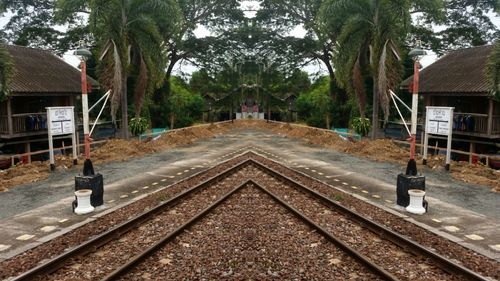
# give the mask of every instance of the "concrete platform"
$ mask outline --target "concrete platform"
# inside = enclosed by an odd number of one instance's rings
[[[419,171],[426,176],[427,199],[430,205],[428,213],[420,216],[410,214],[395,205],[397,174],[404,172],[405,167],[393,164],[376,162],[352,156],[267,132],[254,130],[236,130],[227,134],[153,155],[132,159],[128,161],[95,166],[95,171],[103,174],[105,186],[104,198],[105,204],[91,214],[80,216],[72,213],[71,203],[74,199],[74,177],[81,171],[73,170],[54,173],[48,180],[16,187],[0,195],[0,261],[11,257],[65,233],[96,218],[195,174],[244,152],[250,150],[325,182],[337,188],[398,215],[403,219],[410,221],[444,237],[487,256],[500,261],[500,194],[490,192],[488,187],[477,186],[455,181],[447,173],[429,170]]]

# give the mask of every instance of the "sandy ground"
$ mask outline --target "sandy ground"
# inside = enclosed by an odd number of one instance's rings
[[[301,139],[309,143],[323,146],[341,152],[363,157],[375,161],[396,163],[404,165],[407,161],[409,152],[388,139],[352,141],[346,140],[331,131],[299,125],[282,123],[269,123],[255,120],[251,121],[237,121],[233,123],[217,123],[197,126],[170,131],[156,139],[150,139],[143,141],[133,140],[127,141],[119,139],[109,141],[100,147],[92,151],[92,161],[97,164],[120,161],[125,161],[130,158],[151,154],[181,145],[190,144],[200,139],[213,137],[238,128],[256,128],[269,130],[277,134],[284,135],[288,137]],[[5,191],[18,185],[40,181],[48,178],[50,174],[48,161],[20,165],[0,172],[0,191]],[[470,165],[466,162],[453,162],[451,172],[453,178],[469,183],[487,186],[496,192],[500,192],[500,170],[494,170],[479,163]],[[66,170],[72,167],[72,161],[70,157],[61,156],[56,159],[56,167]],[[441,155],[428,159],[428,167],[437,170],[444,166],[444,159]],[[84,162],[80,160],[80,165]]]

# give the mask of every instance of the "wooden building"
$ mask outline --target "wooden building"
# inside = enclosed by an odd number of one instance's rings
[[[495,150],[495,144],[499,144],[500,136],[500,102],[494,99],[494,94],[486,73],[487,63],[494,46],[488,45],[452,51],[424,69],[420,72],[419,95],[423,96],[425,106],[439,106],[454,107],[453,138],[469,144],[471,151],[476,151],[475,144],[482,144],[483,150],[477,152],[487,153]],[[403,82],[403,88],[412,89],[412,76]]]
[[[43,140],[47,139],[46,107],[57,106],[74,106],[81,95],[81,72],[58,57],[48,51],[18,46],[6,46],[12,58],[14,66],[14,74],[9,87],[6,99],[0,103],[0,145],[16,144],[16,153],[31,151],[29,144],[37,140]],[[94,88],[98,85],[96,81],[89,78],[90,83]],[[18,149],[24,144],[24,149]]]

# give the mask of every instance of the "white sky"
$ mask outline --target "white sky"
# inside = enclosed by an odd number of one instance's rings
[[[180,64],[176,67],[175,72],[179,73],[183,72],[186,73],[191,73],[197,68],[189,63],[184,64]],[[242,1],[241,4],[242,9],[247,10],[247,9],[252,10],[258,9],[259,5],[258,1]],[[72,65],[76,67],[79,63],[79,59],[72,55],[72,51],[68,51],[63,57],[63,59]],[[424,67],[426,67],[437,59],[437,56],[430,51],[430,54],[422,58],[421,62]],[[198,26],[194,33],[198,38],[202,38],[207,36],[211,33],[203,26],[198,25]],[[302,26],[297,26],[291,31],[289,35],[297,37],[303,37],[306,33]],[[316,73],[321,66],[316,64],[312,64],[305,67],[305,70],[311,73]],[[0,28],[3,28],[10,18],[11,14],[7,13],[2,17],[0,17]],[[490,16],[494,24],[500,29],[500,17],[493,13]],[[246,11],[245,15],[250,18],[255,16],[255,12]],[[326,70],[323,66],[323,71],[326,72]]]

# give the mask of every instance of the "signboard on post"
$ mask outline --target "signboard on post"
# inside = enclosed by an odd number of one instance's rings
[[[55,170],[55,164],[53,144],[53,136],[66,135],[71,134],[72,141],[73,155],[74,163],[76,164],[77,155],[76,150],[76,138],[75,134],[76,134],[74,123],[75,122],[74,115],[74,106],[67,106],[65,107],[46,107],[47,115],[48,133],[49,147],[50,165],[51,171]]]
[[[447,140],[446,166],[446,170],[450,170],[451,152],[452,132],[453,120],[453,115],[454,107],[441,107],[427,106],[426,109],[425,138],[424,136],[424,155],[423,160],[426,165],[427,156],[428,142],[429,134],[436,135],[443,135],[448,137]]]

